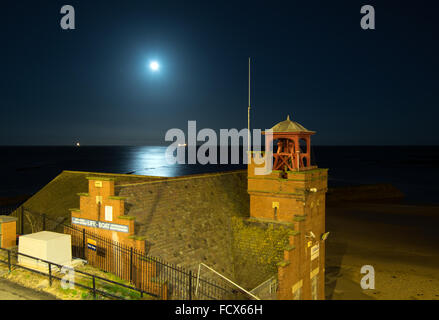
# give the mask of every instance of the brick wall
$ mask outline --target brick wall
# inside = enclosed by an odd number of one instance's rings
[[[251,162],[248,167],[248,190],[250,197],[250,216],[255,219],[270,220],[279,223],[292,223],[296,232],[287,239],[284,245],[283,258],[278,263],[278,299],[324,299],[325,243],[320,239],[325,231],[325,195],[327,191],[327,169],[314,168],[310,170],[280,172],[282,171],[274,171],[266,175],[255,175],[255,168],[262,166]],[[313,290],[313,276],[317,276],[314,286],[317,290]],[[316,236],[313,238],[310,231]]]
[[[10,248],[16,246],[16,221],[10,221],[8,222],[4,222],[0,224],[1,231],[0,229],[0,231],[2,240],[0,244],[0,247],[5,248]]]
[[[122,197],[115,196],[115,179],[106,177],[88,177],[89,184],[88,187],[88,193],[79,193],[80,201],[80,208],[71,209],[71,214],[72,218],[76,218],[112,224],[126,227],[129,232],[121,232],[80,225],[75,226],[85,229],[101,236],[145,252],[146,246],[145,240],[134,237],[135,232],[134,223],[135,218],[125,214],[125,199]],[[107,209],[110,210],[107,218]]]
[[[311,278],[317,274],[317,299],[325,299],[325,242],[320,238],[325,231],[325,195],[326,189],[318,189],[317,193],[308,193],[304,198],[303,213],[293,216],[294,228],[299,234],[289,239],[289,250],[284,250],[284,260],[278,266],[278,278],[279,284],[278,299],[294,299],[294,290],[297,286],[301,286],[301,299],[313,299]],[[319,248],[317,257],[312,255],[312,251],[317,245]],[[315,239],[310,236],[311,230],[315,236]],[[322,174],[326,179],[326,169]]]

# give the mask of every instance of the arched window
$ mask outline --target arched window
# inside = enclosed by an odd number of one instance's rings
[[[308,166],[308,161],[307,157],[303,157],[302,160],[303,166],[306,167]]]
[[[307,151],[307,141],[305,139],[301,138],[300,140],[299,138],[300,152],[302,153],[306,153]]]

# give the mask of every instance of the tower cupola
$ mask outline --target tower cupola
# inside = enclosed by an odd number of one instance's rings
[[[307,129],[297,122],[291,121],[289,115],[288,115],[286,120],[280,122],[271,128],[271,132],[263,132],[266,136],[266,144],[273,142],[273,158],[273,170],[290,171],[308,170],[316,167],[311,165],[311,141],[310,136],[316,133]]]

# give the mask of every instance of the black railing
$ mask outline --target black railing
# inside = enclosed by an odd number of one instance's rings
[[[7,262],[0,258],[0,263],[8,265],[8,271],[11,272],[13,267],[22,269],[48,277],[49,281],[49,285],[51,287],[54,279],[62,281],[64,280],[60,277],[54,274],[54,267],[62,271],[63,270],[74,271],[75,275],[80,274],[85,280],[90,279],[93,286],[88,286],[83,282],[76,281],[69,277],[68,280],[63,279],[73,285],[89,290],[93,294],[93,298],[96,299],[98,294],[107,298],[123,300],[126,298],[125,297],[116,295],[97,288],[96,284],[98,279],[101,283],[110,284],[119,288],[128,289],[139,294],[139,298],[143,298],[145,293],[154,298],[158,297],[156,295],[142,291],[135,287],[130,286],[104,278],[99,276],[75,269],[69,266],[65,266],[52,262],[25,254],[2,248],[0,248],[0,252],[7,252]],[[19,256],[34,261],[34,268],[30,267],[30,263],[19,263]],[[47,273],[42,270],[48,269]]]
[[[144,291],[158,295],[162,299],[178,299],[182,300],[201,299],[225,299],[226,297],[233,298],[234,292],[220,283],[210,279],[203,278],[199,278],[191,271],[179,266],[168,263],[159,258],[150,256],[129,246],[125,245],[73,226],[65,226],[64,233],[71,235],[72,247],[72,255],[87,260],[89,264],[116,275],[122,279],[129,281],[136,287]],[[195,289],[198,282],[198,290]],[[197,290],[197,296],[194,295]],[[94,243],[89,246],[90,242]]]
[[[241,299],[249,299],[246,295],[220,280],[197,275],[183,267],[168,263],[157,257],[153,257],[131,247],[101,236],[81,228],[67,224],[67,218],[61,217],[55,220],[43,214],[33,212],[23,207],[21,207],[12,214],[18,218],[17,224],[20,234],[32,233],[44,230],[71,234],[72,256],[86,260],[92,266],[116,275],[123,280],[128,281],[141,291],[157,296],[161,299],[174,299],[187,300],[196,299],[200,300]]]

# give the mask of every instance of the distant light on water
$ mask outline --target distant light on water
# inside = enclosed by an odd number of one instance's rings
[[[161,176],[172,177],[182,175],[181,170],[178,165],[171,165],[166,162],[165,156],[167,147],[163,146],[140,146],[138,147],[132,148],[132,151],[128,160],[126,164],[130,171],[134,171],[134,174],[139,175]]]

